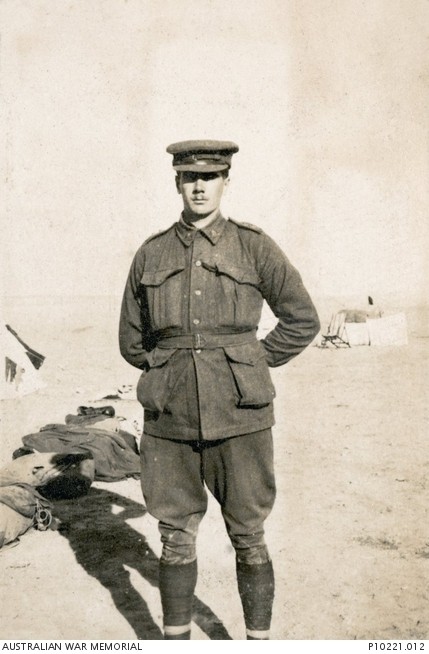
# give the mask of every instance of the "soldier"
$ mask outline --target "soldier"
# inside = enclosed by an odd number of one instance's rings
[[[273,240],[257,226],[224,218],[220,210],[221,198],[228,184],[232,155],[239,150],[235,143],[205,140],[174,143],[166,149],[173,157],[177,190],[183,201],[183,213],[172,226],[146,240],[134,257],[122,301],[119,338],[121,355],[132,365],[142,370],[136,394],[144,409],[144,433],[141,443],[141,475],[143,495],[148,512],[158,520],[163,546],[159,569],[159,585],[163,611],[165,639],[190,639],[193,594],[197,578],[196,535],[207,506],[206,487],[218,501],[229,537],[235,550],[238,590],[243,608],[247,639],[268,639],[274,593],[274,577],[271,559],[264,538],[264,522],[273,507],[275,492],[272,433],[274,389],[268,369],[287,363],[309,345],[319,331],[318,315],[299,274]],[[264,299],[278,319],[276,327],[262,340],[255,338]]]

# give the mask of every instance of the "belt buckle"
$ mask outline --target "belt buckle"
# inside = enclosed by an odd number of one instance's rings
[[[204,341],[204,340],[203,336],[199,333],[197,333],[193,335],[193,349],[201,349],[203,345]]]

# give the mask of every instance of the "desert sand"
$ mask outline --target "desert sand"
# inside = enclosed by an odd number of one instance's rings
[[[409,344],[398,347],[359,347],[338,350],[310,347],[289,365],[271,371],[276,387],[275,459],[278,491],[276,505],[265,527],[276,573],[276,593],[272,629],[273,640],[424,639],[429,638],[429,549],[428,346],[429,329],[427,310],[407,308]],[[54,513],[62,523],[61,531],[31,531],[22,536],[18,545],[0,552],[0,573],[3,581],[0,635],[1,639],[161,639],[162,619],[157,583],[157,562],[161,550],[156,522],[145,512],[138,479],[111,483],[95,482],[87,497],[55,503]],[[4,317],[28,343],[47,357],[40,373],[47,386],[32,395],[2,401],[1,465],[9,462],[22,437],[51,422],[63,422],[66,414],[76,412],[78,405],[113,404],[117,414],[136,422],[141,430],[142,412],[132,392],[124,399],[106,402],[103,397],[137,381],[138,373],[119,358],[116,337],[119,304],[117,298],[48,299],[44,298],[13,299],[4,303]],[[211,501],[198,538],[199,568],[192,638],[198,640],[243,640],[244,625],[234,578],[234,557],[215,501]],[[320,306],[322,324],[327,324],[329,310]]]

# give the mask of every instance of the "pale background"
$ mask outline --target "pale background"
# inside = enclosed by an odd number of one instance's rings
[[[226,215],[262,226],[274,236],[300,270],[312,296],[352,296],[363,302],[369,292],[379,304],[392,299],[398,308],[422,301],[427,287],[429,72],[428,57],[429,3],[424,0],[202,0],[76,0],[72,2],[5,0],[0,5],[2,24],[3,164],[2,177],[4,292],[7,296],[121,295],[133,253],[145,238],[175,221],[181,208],[165,146],[176,140],[204,137],[235,140],[241,147],[232,167],[232,182],[224,206]]]

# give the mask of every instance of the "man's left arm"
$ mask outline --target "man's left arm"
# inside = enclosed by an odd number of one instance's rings
[[[266,351],[269,367],[276,367],[284,364],[299,354],[314,340],[320,329],[320,324],[316,309],[303,283],[299,272],[290,262],[283,252],[271,238],[264,234],[264,240],[258,254],[258,265],[261,282],[260,287],[263,296],[278,319],[277,325],[261,342]]]

